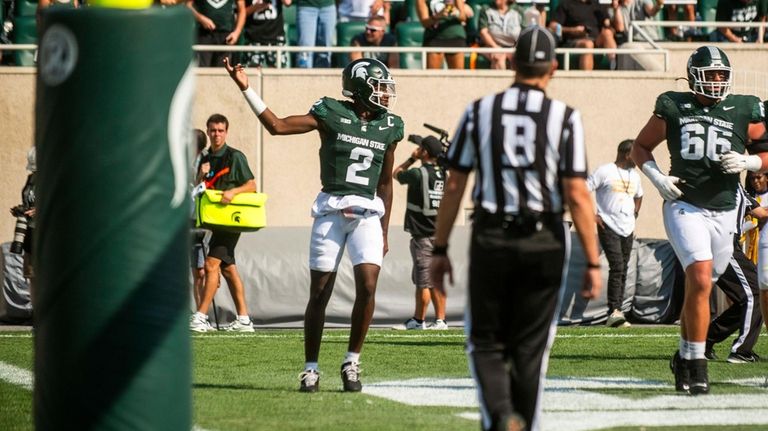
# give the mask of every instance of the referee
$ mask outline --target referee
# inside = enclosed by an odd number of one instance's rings
[[[554,37],[545,29],[536,26],[527,28],[520,34],[513,60],[516,72],[514,84],[503,92],[487,96],[470,104],[461,119],[448,154],[448,163],[451,171],[439,211],[433,252],[432,275],[435,288],[445,291],[443,280],[446,273],[453,280],[451,264],[447,255],[448,239],[460,205],[470,171],[476,166],[476,182],[472,195],[475,208],[471,241],[469,275],[468,338],[467,349],[471,371],[479,390],[483,430],[537,430],[540,423],[538,402],[556,327],[555,315],[570,248],[569,237],[562,216],[567,202],[586,257],[582,294],[586,298],[595,298],[601,288],[594,209],[586,183],[587,171],[582,124],[579,112],[558,101],[547,98],[544,91],[556,68]]]

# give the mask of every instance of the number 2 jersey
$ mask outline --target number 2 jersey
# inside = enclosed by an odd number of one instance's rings
[[[715,105],[705,107],[698,102],[692,92],[665,92],[657,98],[654,114],[666,122],[666,137],[671,159],[670,175],[678,177],[686,182],[677,185],[683,193],[680,199],[702,208],[714,210],[730,210],[736,206],[736,192],[740,175],[723,173],[720,166],[720,156],[730,151],[744,153],[748,139],[748,128],[750,123],[763,121],[765,116],[762,104],[757,97],[744,95],[730,95]]]
[[[360,119],[354,110],[352,102],[338,100],[324,97],[313,105],[310,112],[321,124],[320,131],[321,140],[320,155],[322,191],[329,194],[339,196],[355,195],[371,199],[375,197],[386,151],[391,146],[404,138],[404,125],[400,116],[385,112],[367,122]]]

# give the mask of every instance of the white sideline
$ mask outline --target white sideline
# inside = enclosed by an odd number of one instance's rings
[[[32,391],[34,386],[34,380],[33,373],[28,370],[0,361],[0,380],[2,380],[25,389]],[[194,424],[191,431],[210,431]]]

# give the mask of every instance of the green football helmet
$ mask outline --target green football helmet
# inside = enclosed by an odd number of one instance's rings
[[[395,82],[385,64],[375,59],[363,58],[349,63],[342,72],[342,94],[361,103],[368,109],[374,112],[393,109],[396,99]]]
[[[724,98],[730,93],[733,83],[733,75],[729,60],[726,54],[719,48],[712,46],[702,46],[695,51],[689,58],[687,66],[689,87],[695,93],[700,94],[706,97],[719,100]]]

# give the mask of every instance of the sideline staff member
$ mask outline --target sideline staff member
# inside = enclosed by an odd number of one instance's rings
[[[594,209],[586,183],[587,169],[583,132],[580,113],[559,101],[547,98],[544,91],[557,66],[554,37],[545,29],[534,25],[521,33],[513,60],[516,72],[514,85],[502,92],[484,97],[468,106],[460,122],[448,155],[450,169],[445,194],[439,211],[432,265],[434,287],[444,291],[443,279],[446,272],[453,281],[451,263],[447,256],[448,238],[459,208],[469,172],[477,165],[477,180],[473,192],[475,209],[470,255],[469,282],[469,328],[468,353],[471,370],[479,388],[483,430],[511,430],[538,429],[540,408],[538,400],[556,327],[555,315],[563,274],[558,268],[568,267],[569,236],[562,219],[563,205],[567,203],[586,258],[582,294],[586,298],[595,298],[601,287]]]

